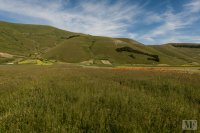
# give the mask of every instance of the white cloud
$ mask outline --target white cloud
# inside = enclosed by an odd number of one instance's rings
[[[120,36],[125,34],[129,31],[126,30],[131,22],[132,24],[135,17],[140,14],[139,7],[136,5],[128,5],[124,2],[118,1],[114,4],[111,5],[106,1],[95,3],[91,1],[84,0],[76,5],[74,8],[63,8],[63,4],[67,5],[66,1],[42,1],[36,0],[33,2],[29,0],[0,0],[0,10],[18,14],[39,19],[42,19],[48,22],[48,24],[67,30],[77,32],[81,32],[89,34],[97,35],[110,36]]]
[[[150,24],[162,22],[163,20],[161,16],[160,15],[160,14],[153,12],[147,12],[145,15],[145,16],[144,20],[146,24]]]
[[[199,42],[199,38],[198,40],[197,37],[193,37],[192,35],[187,35],[181,31],[179,30],[190,28],[190,26],[194,24],[196,21],[200,20],[200,16],[195,13],[200,9],[200,6],[197,5],[200,3],[200,2],[200,0],[194,0],[184,5],[183,4],[183,8],[181,12],[174,12],[173,9],[169,8],[168,7],[167,11],[161,14],[153,13],[151,13],[151,16],[148,16],[151,23],[152,22],[162,22],[162,23],[143,35],[138,35],[137,37],[145,42],[150,44],[161,43],[175,42],[188,41],[194,42],[195,41]],[[186,35],[188,39],[186,41]]]
[[[172,41],[176,42],[183,41],[199,41],[199,36],[193,36],[183,32],[180,30],[186,29],[191,27],[194,23],[200,20],[200,16],[198,15],[200,12],[200,0],[192,0],[186,4],[182,5],[182,10],[178,12],[172,8],[168,7],[165,12],[161,12],[151,11],[146,8],[150,1],[147,1],[144,5],[130,3],[132,4],[127,3],[124,1],[118,0],[111,4],[110,5],[109,0],[96,1],[88,0],[83,0],[75,4],[75,6],[70,6],[70,2],[74,0],[0,0],[0,12],[2,11],[7,12],[13,14],[17,14],[15,19],[22,18],[18,16],[24,16],[24,19],[31,18],[37,21],[40,25],[44,20],[44,24],[51,25],[63,29],[76,32],[80,32],[88,34],[105,36],[120,37],[129,37],[137,40],[138,38],[141,42],[149,44],[162,43],[166,43]],[[26,22],[33,22],[33,20],[26,20]],[[155,27],[151,28],[152,23]]]
[[[200,12],[200,0],[191,0],[193,1],[187,4],[185,4],[185,7],[191,12],[195,13]]]

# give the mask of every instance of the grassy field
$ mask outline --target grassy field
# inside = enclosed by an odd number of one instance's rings
[[[200,121],[200,81],[199,83],[200,74],[197,70],[193,73],[183,73],[175,71],[170,71],[166,72],[160,71],[132,70],[108,69],[82,68],[78,66],[66,65],[38,66],[34,65],[15,65],[11,66],[0,66],[0,133],[11,132],[27,133],[28,132],[44,132],[48,133],[63,132],[112,132],[116,133],[129,132],[154,132],[163,133],[182,132],[182,120],[188,119],[192,119]]]

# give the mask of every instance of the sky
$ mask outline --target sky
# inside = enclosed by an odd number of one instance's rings
[[[193,42],[200,43],[200,0],[0,0],[0,21],[4,21],[17,23],[34,24],[50,25],[64,30],[100,36],[132,38],[145,44],[161,44],[173,42]]]

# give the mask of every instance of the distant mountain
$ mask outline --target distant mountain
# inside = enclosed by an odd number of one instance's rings
[[[186,43],[171,43],[172,46],[176,47],[189,48],[200,48],[200,44]]]
[[[88,35],[79,33],[75,33],[58,29],[53,27],[41,25],[36,25],[16,24],[4,22],[0,22],[0,63],[3,63],[13,61],[15,62],[26,59],[39,59],[54,60],[64,62],[72,63],[95,64],[99,65],[104,64],[122,65],[125,64],[157,64],[180,65],[191,64],[196,65],[200,65],[200,44],[177,44],[177,43],[161,45],[145,45],[137,41],[125,38],[114,38],[95,36]]]

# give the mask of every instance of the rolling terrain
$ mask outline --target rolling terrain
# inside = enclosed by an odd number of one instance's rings
[[[65,31],[49,26],[16,24],[4,22],[0,22],[0,127],[0,133],[18,132],[22,133],[33,132],[42,132],[46,133],[53,132],[57,133],[64,132],[96,132],[109,133],[134,132],[141,133],[146,132],[161,133],[182,132],[182,120],[195,120],[200,121],[200,84],[199,80],[200,74],[200,44],[175,43],[160,45],[145,45],[132,39],[124,38],[114,38],[95,36]],[[22,65],[24,64],[38,64],[36,65]]]
[[[80,63],[90,65],[99,65],[103,64],[112,65],[140,64],[155,65],[200,65],[200,44],[175,44],[153,45],[145,45],[137,41],[125,38],[114,38],[95,36],[88,35],[79,33],[75,33],[58,29],[53,27],[41,25],[34,25],[16,24],[4,22],[0,22],[0,64],[10,63],[14,63],[18,64],[18,62],[31,59],[48,60],[52,60],[58,62],[76,63]],[[9,56],[3,56],[1,55],[11,55]]]

